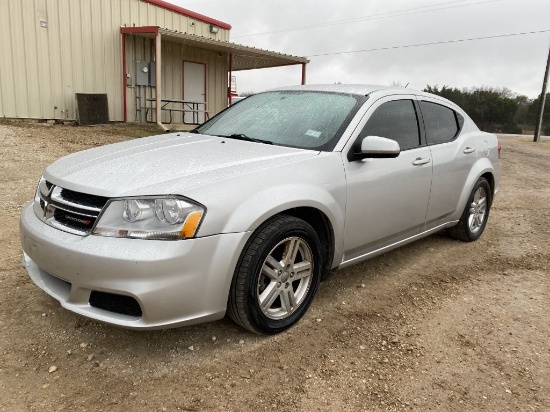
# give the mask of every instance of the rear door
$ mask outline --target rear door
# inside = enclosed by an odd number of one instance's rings
[[[469,174],[476,160],[477,147],[475,134],[463,130],[464,120],[463,116],[451,107],[436,99],[425,97],[419,97],[419,102],[426,134],[426,140],[431,152],[433,163],[433,175],[431,192],[426,221],[426,229],[431,229],[447,222],[451,214],[457,209],[460,196]]]
[[[431,153],[421,138],[418,115],[414,96],[401,95],[382,98],[375,102],[365,115],[366,121],[355,144],[367,136],[379,136],[396,140],[400,145],[402,151],[397,158],[375,158],[351,161],[344,158],[347,182],[347,193],[345,235],[345,261],[356,258],[419,233],[424,225],[429,198],[432,174]]]

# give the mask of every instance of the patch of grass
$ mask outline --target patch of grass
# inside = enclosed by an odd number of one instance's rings
[[[149,124],[131,123],[112,123],[108,125],[90,126],[74,126],[80,128],[85,128],[95,130],[100,129],[102,134],[106,135],[130,137],[131,138],[139,138],[153,135],[162,134],[163,132],[158,126]]]
[[[68,133],[75,127],[80,132],[86,133],[116,136],[132,138],[139,138],[153,135],[162,134],[163,132],[156,124],[130,123],[114,122],[109,124],[103,125],[86,126],[57,124],[53,125],[46,125],[46,122],[42,120],[26,119],[22,119],[0,118],[0,125],[29,129],[48,127],[53,127],[57,129],[66,128]]]
[[[0,125],[11,126],[11,127],[30,128],[35,127],[38,123],[39,122],[35,120],[25,119],[16,119],[4,118],[0,118]]]

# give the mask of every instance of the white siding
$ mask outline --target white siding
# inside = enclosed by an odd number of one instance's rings
[[[209,24],[136,0],[0,0],[0,86],[0,118],[75,119],[75,93],[108,93],[110,120],[123,121],[122,49],[120,26],[156,26],[228,41],[229,31],[221,29],[217,35],[209,33]],[[219,69],[228,69],[205,54],[199,58]],[[219,97],[210,96],[209,84],[209,98],[218,108]],[[41,20],[47,23],[47,29],[40,26]],[[129,109],[128,119],[133,120],[133,114]],[[133,60],[128,60],[128,68],[133,65]],[[170,60],[170,56],[163,54],[163,58]],[[132,102],[129,92],[129,108]],[[171,71],[164,67],[163,73]],[[165,81],[170,82],[167,73]],[[225,76],[225,72],[217,76]]]

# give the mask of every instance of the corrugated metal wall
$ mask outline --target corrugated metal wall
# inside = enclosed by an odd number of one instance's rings
[[[206,64],[206,92],[207,110],[211,113],[216,113],[227,107],[227,86],[228,58],[227,54],[203,49],[185,46],[179,43],[173,43],[163,38],[162,43],[162,99],[183,99],[183,61],[202,63]],[[155,87],[135,87],[135,61],[154,61],[154,39],[131,35],[127,35],[126,40],[127,72],[131,75],[132,85],[127,88],[127,121],[140,121],[140,117],[135,110],[140,106],[135,97],[140,93],[142,98],[155,98]],[[182,114],[174,114],[174,123],[182,123]],[[145,111],[141,111],[141,122],[145,120]],[[166,112],[163,116],[163,121],[169,120]],[[148,121],[155,119],[150,117],[151,111],[149,111]],[[145,100],[142,100],[141,106],[145,106]],[[149,102],[148,107],[154,106]]]
[[[222,28],[216,35],[209,32],[209,24],[136,0],[0,0],[0,117],[51,119],[75,119],[75,93],[108,93],[110,120],[123,121],[122,56],[120,26],[157,26],[227,41],[230,33]],[[199,58],[207,60],[209,74],[211,70],[209,62],[216,62],[215,57],[204,54]],[[209,92],[218,90],[217,86],[208,88],[208,97],[212,102],[217,98]],[[165,93],[170,90],[170,85],[166,82]],[[226,76],[227,71],[215,77]],[[128,119],[133,120],[129,109]],[[163,53],[163,59],[169,59],[167,55]],[[220,66],[214,63],[212,69]],[[129,60],[127,64],[132,65],[133,61]]]

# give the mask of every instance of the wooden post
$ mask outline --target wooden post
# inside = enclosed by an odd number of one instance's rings
[[[548,76],[549,72],[550,64],[550,47],[549,50],[546,68],[544,78],[541,96],[541,100],[539,108],[539,113],[533,141],[538,142],[540,141],[540,137],[543,121],[543,116],[546,96]]]
[[[155,62],[156,68],[155,73],[156,79],[155,83],[156,91],[156,122],[158,126],[162,128],[165,132],[169,130],[162,122],[161,114],[162,105],[161,107],[162,91],[162,74],[161,51],[161,33],[157,32],[156,36],[155,47]]]
[[[229,60],[228,64],[229,68],[229,75],[227,89],[227,102],[228,106],[231,105],[232,99],[231,88],[232,68],[233,58],[232,60],[232,55],[230,52],[229,56]]]

